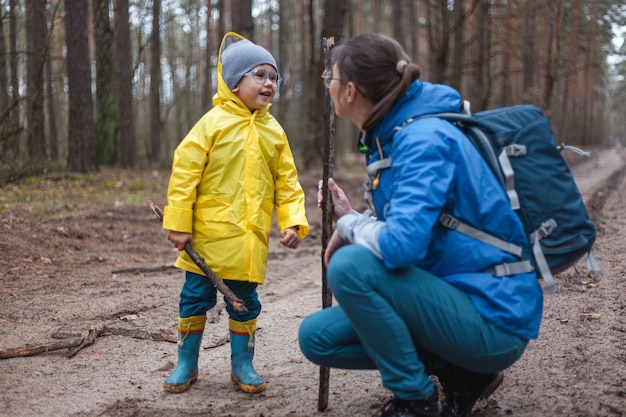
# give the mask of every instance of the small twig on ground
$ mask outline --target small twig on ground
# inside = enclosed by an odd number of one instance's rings
[[[69,349],[68,358],[72,357],[82,349],[95,343],[97,337],[112,335],[127,336],[137,339],[177,343],[177,337],[163,329],[158,333],[151,333],[147,331],[132,329],[108,328],[104,326],[101,330],[91,329],[86,337],[71,337],[52,342],[15,348],[6,349],[0,348],[0,359],[4,359],[34,356],[40,354],[65,349]],[[60,338],[60,334],[56,333],[52,337]]]
[[[94,329],[90,329],[87,336],[85,337],[79,345],[69,350],[67,357],[69,358],[73,357],[77,353],[85,347],[93,344],[98,336],[99,336],[99,332],[98,332]]]
[[[150,267],[132,267],[113,270],[110,272],[113,274],[137,273],[141,273],[160,272],[172,269],[176,269],[174,265],[160,265],[162,266]]]

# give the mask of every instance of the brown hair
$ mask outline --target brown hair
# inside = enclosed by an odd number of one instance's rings
[[[409,57],[398,42],[391,38],[380,34],[367,34],[354,37],[333,49],[333,59],[339,71],[342,86],[351,81],[356,84],[358,90],[375,105],[368,119],[361,128],[366,131],[372,129],[386,114],[390,109],[406,92],[412,82],[420,77],[420,70],[418,66],[412,63]]]

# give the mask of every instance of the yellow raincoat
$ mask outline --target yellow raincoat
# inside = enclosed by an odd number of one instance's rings
[[[252,113],[226,85],[221,75],[221,65],[218,65],[218,90],[213,99],[214,107],[199,120],[175,150],[168,192],[168,204],[164,210],[163,229],[193,233],[192,246],[220,278],[252,282],[260,284],[264,283],[268,254],[269,238],[274,207],[279,230],[296,225],[301,239],[308,234],[309,226],[305,216],[304,193],[299,183],[295,163],[283,128],[269,112],[269,105]],[[183,250],[174,265],[184,270],[204,274]]]

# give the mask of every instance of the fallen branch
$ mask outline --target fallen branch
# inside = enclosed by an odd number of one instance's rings
[[[149,267],[132,267],[113,270],[111,272],[112,274],[139,273],[160,272],[172,269],[176,269],[174,265],[161,265],[163,266]]]
[[[237,312],[244,313],[248,311],[243,301],[236,296],[210,268],[203,259],[193,248],[189,242],[187,242],[184,247],[185,251],[194,262],[204,273],[207,278],[215,288],[227,298]],[[159,221],[163,222],[163,211],[154,203],[149,201],[149,205]]]
[[[0,359],[6,359],[10,358],[34,356],[43,353],[65,349],[71,349],[67,357],[72,357],[81,349],[86,346],[93,344],[97,336],[94,330],[90,330],[89,334],[85,337],[77,337],[65,339],[53,342],[16,348],[8,349],[0,349]]]
[[[97,337],[112,335],[127,336],[137,339],[177,343],[177,337],[161,328],[159,333],[151,333],[146,331],[134,329],[125,329],[104,327],[100,330],[91,329],[86,337],[70,337],[52,342],[15,348],[5,349],[0,348],[0,359],[6,359],[20,357],[27,357],[58,350],[69,349],[68,358],[72,357],[82,349],[93,344]],[[57,333],[52,335],[53,338],[63,337]]]
[[[77,353],[85,347],[91,345],[96,342],[95,341],[99,334],[95,329],[90,329],[87,336],[85,337],[79,345],[74,348],[70,349],[67,357],[69,358],[73,357]]]
[[[177,343],[178,339],[174,336],[161,328],[160,333],[152,333],[147,331],[135,329],[131,329],[113,328],[104,327],[100,333],[102,335],[111,335],[126,336],[131,337],[136,339],[158,341],[164,341],[168,342]]]

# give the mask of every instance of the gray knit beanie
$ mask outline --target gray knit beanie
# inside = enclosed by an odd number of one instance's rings
[[[261,64],[268,64],[277,69],[276,61],[272,55],[264,48],[248,40],[240,40],[228,46],[221,54],[222,68],[222,77],[230,90],[234,89],[242,77],[244,73]]]

